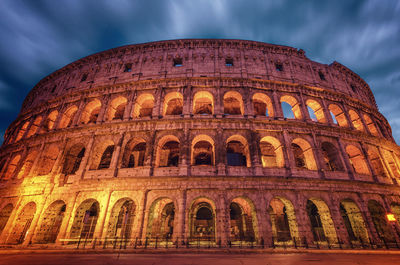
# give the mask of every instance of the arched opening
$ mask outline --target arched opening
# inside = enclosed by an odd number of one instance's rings
[[[8,221],[12,211],[13,211],[13,205],[10,203],[3,207],[2,210],[0,212],[0,234],[4,229]]]
[[[279,140],[271,136],[264,136],[260,141],[261,159],[263,167],[273,168],[274,167],[284,167],[284,159],[283,155],[282,146]]]
[[[14,226],[10,235],[7,241],[7,243],[12,244],[22,244],[28,234],[29,230],[36,211],[36,204],[33,202],[29,202],[31,203],[26,204],[21,211],[18,216]]]
[[[314,120],[322,123],[326,123],[326,120],[323,109],[320,104],[316,101],[311,99],[306,100],[306,104],[309,109],[310,118]]]
[[[206,135],[198,135],[193,139],[192,144],[192,165],[214,165],[214,142],[211,137],[210,137]]]
[[[338,150],[332,143],[328,142],[323,142],[321,145],[322,152],[323,156],[323,159],[325,163],[325,169],[329,171],[344,171],[344,169]]]
[[[306,209],[310,222],[314,240],[319,242],[324,241],[328,241],[331,243],[337,243],[337,238],[335,228],[330,214],[328,206],[322,200],[318,199],[309,199],[307,202]]]
[[[352,145],[348,145],[346,148],[346,153],[347,153],[351,164],[355,172],[359,174],[364,174],[369,175],[370,173],[364,157],[361,153],[361,151],[356,147]]]
[[[396,203],[392,203],[391,206],[391,210],[392,212],[395,216],[396,220],[399,226],[400,224],[400,204]],[[1,225],[0,228],[1,229]],[[0,231],[1,233],[1,230]]]
[[[163,115],[178,115],[182,114],[183,110],[183,97],[181,93],[177,92],[170,92],[165,96],[164,101]]]
[[[349,240],[354,241],[365,242],[369,242],[368,232],[367,231],[363,217],[360,210],[353,200],[346,199],[340,202],[340,212],[344,222],[347,232],[348,232]]]
[[[166,136],[161,139],[160,138],[156,159],[156,166],[159,167],[177,167],[179,163],[180,144],[178,138],[174,136],[170,135],[171,136]]]
[[[133,138],[126,145],[123,157],[122,166],[124,168],[131,168],[144,166],[145,157],[146,149],[146,143],[144,139],[140,138]]]
[[[120,96],[118,97],[113,99],[110,104],[108,110],[107,115],[107,119],[108,121],[115,120],[122,120],[124,115],[125,108],[127,104],[127,99],[124,97]]]
[[[377,151],[372,150],[372,148],[369,148],[368,151],[368,155],[371,163],[371,167],[372,167],[376,175],[385,178],[389,177],[388,176],[384,167],[380,156],[377,152]]]
[[[15,140],[15,142],[20,140],[24,135],[28,127],[29,123],[29,121],[26,121],[21,127],[19,130]]]
[[[274,112],[272,102],[270,98],[266,95],[262,93],[255,93],[252,98],[254,110],[254,115],[263,116],[273,117],[274,116]]]
[[[395,242],[395,238],[393,234],[394,233],[390,227],[386,219],[386,212],[382,205],[378,203],[378,202],[374,200],[370,200],[368,203],[368,209],[370,213],[373,224],[380,239],[390,243]]]
[[[348,125],[347,119],[345,114],[342,109],[338,106],[334,104],[330,104],[329,106],[329,110],[333,119],[334,123],[335,123],[342,127],[347,127]]]
[[[67,153],[63,164],[62,173],[66,175],[73,174],[79,169],[82,159],[85,153],[85,147],[81,144],[75,144],[69,149]]]
[[[255,221],[256,223],[255,216],[255,211],[253,205],[243,198],[235,198],[230,205],[230,241],[234,243],[236,241],[254,242],[256,240]]]
[[[300,105],[295,97],[287,95],[285,95],[281,97],[280,100],[284,115],[285,118],[290,118],[301,119],[302,117],[300,106]],[[288,104],[290,107],[290,109],[288,109]]]
[[[298,228],[296,220],[294,208],[291,202],[284,198],[279,197],[275,197],[275,198],[271,200],[268,210],[271,219],[272,229],[273,236],[275,243],[291,241],[293,237],[294,238],[298,238],[299,236],[298,232]]]
[[[37,156],[38,151],[33,151],[29,153],[25,159],[25,160],[17,176],[18,179],[24,178],[28,176],[32,168],[34,162]]]
[[[364,120],[368,129],[371,134],[375,136],[379,136],[379,134],[375,125],[369,115],[365,114],[363,115],[364,119]]]
[[[147,236],[153,240],[157,239],[159,241],[165,241],[172,238],[174,228],[175,208],[174,204],[172,200],[168,198],[160,198],[153,202],[150,208],[149,212],[147,230]]]
[[[56,144],[50,144],[43,152],[41,158],[36,169],[36,174],[39,175],[45,175],[49,174],[52,170],[56,160],[59,153],[59,150]]]
[[[243,115],[244,113],[244,107],[242,98],[241,94],[235,91],[230,91],[225,93],[223,98],[224,114],[227,115]]]
[[[36,118],[33,123],[30,127],[27,134],[27,138],[28,138],[34,135],[37,131],[41,123],[42,119],[42,118],[43,117],[40,116],[36,117]]]
[[[388,150],[384,149],[382,149],[384,158],[389,166],[389,167],[396,179],[399,179],[400,177],[400,172],[396,164],[395,159],[392,152]]]
[[[299,138],[295,138],[292,142],[291,146],[295,162],[295,166],[300,169],[317,170],[316,162],[315,161],[311,146],[306,140]]]
[[[80,120],[81,123],[84,124],[96,123],[98,116],[100,112],[101,104],[100,100],[96,99],[93,100],[87,104],[82,112]]]
[[[193,114],[212,115],[214,112],[214,100],[213,96],[210,92],[206,91],[199,91],[194,95],[193,102]]]
[[[42,244],[51,243],[55,243],[65,214],[66,205],[63,201],[59,200],[54,202],[48,207],[44,213],[40,227],[36,235],[35,241]]]
[[[190,216],[190,235],[192,240],[205,241],[215,241],[215,228],[216,222],[214,209],[208,201],[207,203],[207,199],[203,200],[198,199],[191,207]]]
[[[97,169],[104,169],[109,168],[111,163],[112,157],[114,150],[115,145],[111,145],[107,146],[102,155],[100,161],[99,165]]]
[[[130,239],[132,234],[133,225],[134,221],[136,208],[135,204],[133,200],[129,198],[124,198],[117,201],[112,209],[109,221],[107,233],[107,238],[119,238]]]
[[[100,209],[99,204],[96,200],[92,199],[88,199],[81,203],[77,209],[75,215],[73,223],[71,228],[70,237],[71,239],[75,239],[79,238],[87,240],[93,238],[94,233],[98,218]]]
[[[58,111],[56,109],[49,114],[44,123],[43,129],[42,132],[47,132],[53,129],[54,127],[54,125],[58,115]]]
[[[246,139],[243,137],[238,135],[234,135],[234,136],[229,137],[226,143],[226,148],[227,162],[228,166],[241,166],[250,167],[250,159],[249,148]]]
[[[363,131],[364,131],[364,127],[361,119],[359,115],[353,110],[349,110],[349,115],[352,123],[356,130]]]
[[[77,106],[73,105],[74,106],[70,106],[63,114],[59,124],[59,128],[66,128],[71,126],[78,108]]]
[[[11,161],[9,163],[3,177],[4,180],[11,179],[14,175],[17,169],[19,161],[20,161],[21,156],[19,155],[15,155]]]
[[[145,93],[147,94],[141,94],[136,100],[136,101],[133,112],[133,116],[134,118],[151,117],[154,105],[154,99],[153,95],[149,94]]]

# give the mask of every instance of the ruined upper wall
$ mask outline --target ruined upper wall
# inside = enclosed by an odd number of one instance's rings
[[[143,80],[183,77],[217,77],[250,78],[302,84],[340,92],[348,95],[376,108],[376,103],[373,95],[367,83],[351,70],[337,62],[327,65],[311,61],[305,55],[304,51],[289,47],[252,41],[211,39],[183,39],[124,46],[97,53],[78,60],[58,70],[41,80],[26,97],[22,107],[22,113],[51,99],[71,93],[96,87]]]

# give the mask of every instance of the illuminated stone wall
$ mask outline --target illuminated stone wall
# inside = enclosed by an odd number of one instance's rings
[[[399,223],[388,223],[384,216],[390,211],[399,217],[400,197],[400,149],[393,140],[390,126],[378,109],[368,84],[346,67],[336,62],[326,65],[308,60],[303,51],[288,47],[249,41],[225,40],[174,40],[120,47],[89,56],[68,65],[44,78],[34,87],[25,100],[20,114],[7,130],[0,151],[0,242],[4,244],[61,244],[96,238],[99,244],[106,238],[147,239],[220,242],[224,245],[233,242],[293,243],[294,239],[310,244],[364,242],[400,242],[396,230]]]

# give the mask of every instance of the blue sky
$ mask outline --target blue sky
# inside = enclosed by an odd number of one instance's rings
[[[182,38],[223,38],[246,39],[290,46],[303,49],[310,59],[327,64],[337,61],[350,68],[368,82],[376,98],[380,110],[390,122],[396,142],[400,142],[400,0],[367,0],[363,1],[341,0],[330,1],[310,0],[299,1],[293,0],[262,0],[258,1],[220,0],[161,0],[157,1],[121,0],[46,0],[1,0],[0,5],[0,122],[0,133],[2,137],[7,126],[17,117],[24,98],[40,79],[69,63],[90,54],[118,46],[151,41]]]

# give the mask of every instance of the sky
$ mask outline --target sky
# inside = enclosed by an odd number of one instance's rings
[[[190,38],[224,38],[252,40],[289,46],[305,50],[306,56],[312,60],[326,64],[337,61],[346,66],[362,77],[370,86],[374,94],[380,111],[388,120],[391,125],[396,142],[400,144],[400,0],[336,0],[332,1],[310,0],[255,0],[153,0],[1,0],[0,8],[0,143],[7,127],[17,117],[25,97],[28,93],[41,79],[60,68],[78,59],[97,52],[124,45],[169,39]]]

